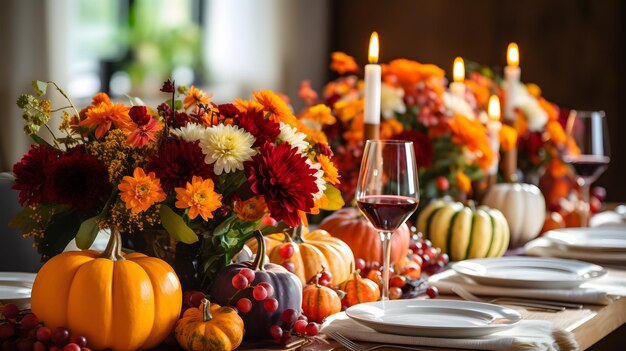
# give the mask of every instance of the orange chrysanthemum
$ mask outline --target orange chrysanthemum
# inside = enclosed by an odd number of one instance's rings
[[[312,120],[324,125],[331,125],[336,123],[336,118],[332,115],[331,110],[329,107],[323,104],[319,104],[309,108],[302,114],[302,118]]]
[[[516,148],[518,135],[516,129],[510,126],[506,125],[502,125],[502,127],[499,133],[500,147],[503,152],[507,152],[515,148]]]
[[[96,106],[102,103],[107,103],[107,104],[111,103],[110,98],[107,94],[103,92],[99,92],[94,96],[92,98],[92,105]]]
[[[289,107],[279,95],[269,90],[262,90],[258,92],[254,92],[253,95],[258,103],[263,106],[263,110],[269,113],[272,120],[277,123],[282,122],[287,124],[293,127],[297,127],[297,120]]]
[[[330,65],[330,69],[340,74],[351,73],[355,73],[358,71],[359,67],[353,57],[346,54],[342,52],[334,52],[330,55],[332,60]]]
[[[193,105],[200,105],[198,104],[208,105],[213,94],[208,94],[199,89],[196,88],[192,85],[189,89],[188,93],[183,102],[184,104],[184,108],[186,109]]]
[[[392,61],[388,64],[383,66],[383,75],[391,74],[397,77],[398,80],[403,86],[411,88],[420,82],[428,79],[431,77],[442,78],[445,74],[444,70],[435,65],[429,64],[422,64],[418,62],[406,59],[397,59]]]
[[[471,120],[465,116],[457,115],[448,122],[452,133],[452,141],[457,144],[465,147],[476,155],[479,164],[484,171],[490,167],[494,156],[487,136],[487,132],[485,126],[481,124],[478,120]]]
[[[262,105],[255,100],[244,100],[240,98],[236,98],[234,101],[234,105],[242,112],[246,112],[251,113],[263,110],[263,105]]]
[[[146,210],[156,203],[164,201],[166,199],[166,195],[162,189],[160,184],[160,180],[156,177],[154,172],[150,172],[147,176],[142,168],[136,167],[131,178],[129,175],[124,177],[118,186],[120,193],[120,197],[125,204],[127,209],[131,209],[133,215]]]
[[[236,214],[241,220],[253,222],[259,220],[264,216],[267,211],[267,205],[263,196],[255,196],[249,199],[241,201],[236,201],[233,209]]]
[[[384,140],[385,139],[392,139],[396,135],[401,134],[404,129],[403,124],[396,119],[386,120],[382,121],[380,128],[380,138]]]
[[[546,130],[550,136],[551,140],[555,145],[560,146],[566,143],[567,137],[560,123],[556,120],[550,120],[546,125]]]
[[[468,194],[471,190],[472,189],[471,180],[465,173],[459,170],[456,174],[456,183],[458,191],[462,193]]]
[[[324,173],[323,179],[327,182],[336,185],[340,183],[339,178],[340,176],[337,169],[329,157],[324,155],[320,154],[317,157],[317,161],[319,162]]]
[[[201,177],[193,176],[191,184],[188,181],[185,188],[178,187],[174,189],[177,193],[175,207],[182,209],[188,209],[188,215],[190,219],[194,219],[199,215],[207,222],[209,218],[213,218],[212,212],[221,207],[222,205],[222,195],[214,191],[214,182],[210,179],[203,180]]]
[[[95,137],[98,139],[102,138],[110,129],[113,123],[116,128],[128,131],[133,125],[132,121],[129,116],[130,107],[122,104],[115,104],[103,102],[96,106],[89,109],[86,113],[86,118],[79,123],[80,126],[86,126],[89,128],[96,128],[95,133]]]
[[[321,130],[317,130],[308,126],[301,120],[297,120],[297,125],[296,127],[299,132],[306,134],[307,139],[311,140],[316,144],[322,143],[324,144],[328,144],[328,140],[326,134]]]
[[[363,140],[364,134],[364,115],[362,111],[357,115],[356,115],[351,124],[350,129],[346,130],[343,134],[344,139],[348,141],[351,145],[357,144]]]

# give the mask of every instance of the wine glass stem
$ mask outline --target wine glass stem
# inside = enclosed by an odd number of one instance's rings
[[[582,179],[581,186],[581,191],[583,206],[581,213],[581,227],[589,227],[590,211],[590,189],[591,183]]]
[[[382,244],[383,270],[383,288],[382,293],[381,300],[389,300],[389,283],[390,263],[391,245],[390,241],[393,234],[393,232],[389,231],[380,231],[379,233]]]

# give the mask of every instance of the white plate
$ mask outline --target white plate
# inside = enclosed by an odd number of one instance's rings
[[[553,289],[563,289],[574,288],[589,280],[603,276],[608,272],[603,267],[585,262],[580,261],[552,258],[530,257],[501,257],[497,258],[472,259],[458,262],[452,265],[452,269],[459,273],[469,277],[480,284],[524,288]]]
[[[578,251],[582,250],[591,251],[615,251],[626,252],[626,229],[622,228],[567,228],[549,231],[543,235],[556,244],[565,246],[565,248]]]
[[[31,273],[5,272],[0,272],[0,302],[5,303],[13,303],[22,309],[30,308],[30,303],[31,289],[36,275]]]
[[[427,299],[425,300],[402,300],[382,301],[358,304],[347,309],[346,314],[354,320],[379,332],[402,335],[436,337],[462,338],[483,336],[511,328],[521,320],[521,315],[513,309],[491,304],[458,300]]]

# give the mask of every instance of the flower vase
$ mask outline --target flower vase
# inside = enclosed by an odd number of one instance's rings
[[[200,284],[197,271],[200,242],[192,244],[187,244],[179,242],[172,238],[166,230],[162,229],[148,229],[143,231],[135,233],[122,233],[123,248],[143,253],[149,256],[160,258],[170,264],[176,273],[182,286],[183,290],[199,290]]]

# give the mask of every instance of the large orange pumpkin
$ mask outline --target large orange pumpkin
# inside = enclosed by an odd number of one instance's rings
[[[53,257],[41,268],[33,284],[31,300],[32,311],[49,327],[66,327],[78,335],[83,335],[89,340],[90,348],[97,349],[132,350],[153,348],[164,340],[172,330],[180,314],[182,299],[182,293],[179,281],[172,268],[164,261],[138,253],[123,255],[121,251],[121,240],[118,230],[113,230],[108,246],[104,252],[89,251],[66,252]]]
[[[295,228],[292,236],[282,235],[288,242],[282,244],[274,247],[269,254],[270,261],[273,263],[282,264],[287,261],[293,262],[295,266],[295,273],[300,279],[303,285],[312,279],[323,267],[332,274],[332,284],[338,284],[348,279],[354,268],[355,258],[349,246],[341,240],[332,236],[326,230],[316,230],[302,234],[303,228],[301,227]],[[282,258],[279,252],[282,245],[294,245],[294,251],[293,256],[289,258]]]
[[[360,213],[357,208],[347,207],[337,211],[323,220],[318,228],[328,231],[331,235],[344,241],[353,251],[355,258],[361,258],[368,262],[382,262],[382,246],[379,234],[373,226]],[[397,263],[407,255],[410,242],[410,231],[408,225],[404,224],[395,231],[391,241],[391,263]]]

